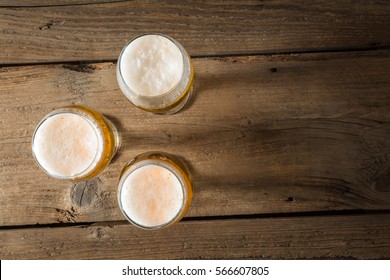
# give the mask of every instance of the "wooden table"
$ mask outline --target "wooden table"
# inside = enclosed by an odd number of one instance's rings
[[[0,1],[0,226],[0,259],[220,259],[304,259],[308,258],[353,259],[390,258],[390,4],[386,1],[154,1],[39,0],[33,1]],[[34,162],[31,151],[31,136],[39,120],[51,110],[70,104],[83,104],[102,112],[118,126],[123,138],[123,146],[111,165],[97,178],[78,184],[53,179],[44,174]],[[136,35],[151,32],[165,33],[181,42],[193,59],[196,73],[193,100],[189,107],[176,115],[164,116],[144,112],[131,105],[120,91],[115,76],[116,59],[125,43]],[[116,199],[118,175],[124,164],[137,154],[151,150],[159,150],[179,155],[189,164],[194,180],[194,200],[188,215],[175,226],[159,231],[143,231],[129,224],[120,213]]]

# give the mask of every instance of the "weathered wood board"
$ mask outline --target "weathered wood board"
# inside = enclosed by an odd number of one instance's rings
[[[361,52],[213,58],[194,59],[196,73],[193,100],[188,108],[176,115],[164,116],[144,112],[131,105],[118,88],[115,76],[115,63],[42,65],[0,68],[0,179],[0,222],[2,226],[124,220],[117,207],[116,194],[119,173],[126,162],[139,153],[152,150],[161,150],[179,155],[187,162],[194,177],[195,196],[189,216],[220,216],[313,211],[356,210],[390,210],[389,174],[390,134],[390,82],[388,74],[390,69],[390,51]],[[81,104],[92,107],[112,119],[122,134],[123,145],[113,163],[97,179],[82,186],[49,178],[36,166],[31,153],[31,137],[35,127],[41,118],[53,109],[70,104]]]
[[[205,221],[183,221],[169,228],[159,231],[147,231],[138,229],[129,224],[108,224],[85,226],[74,226],[51,228],[41,228],[2,230],[0,237],[0,259],[7,259],[308,259],[390,259],[390,215],[379,215],[347,216],[326,216],[264,219],[215,220]]]
[[[137,35],[144,33],[164,33],[173,37],[183,44],[191,56],[208,56],[228,54],[250,54],[284,52],[296,52],[390,47],[390,6],[384,1],[288,1],[284,0],[274,1],[166,1],[123,1],[99,3],[80,1],[80,5],[70,5],[73,1],[64,1],[47,6],[49,1],[40,1],[41,6],[31,7],[7,7],[0,3],[0,64],[13,64],[47,62],[106,60],[116,60],[125,43]],[[14,6],[27,4],[25,0],[17,4],[12,2]]]

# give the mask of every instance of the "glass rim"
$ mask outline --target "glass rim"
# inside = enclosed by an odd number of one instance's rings
[[[186,209],[187,203],[189,196],[186,180],[182,175],[187,173],[174,163],[174,165],[163,160],[152,158],[154,159],[143,159],[137,162],[135,157],[125,166],[120,177],[118,185],[118,200],[119,208],[127,220],[134,225],[142,229],[151,230],[161,229],[173,224],[179,221]],[[168,221],[162,224],[157,225],[153,226],[148,226],[138,223],[131,218],[126,212],[123,207],[122,198],[122,192],[124,183],[128,177],[132,173],[140,168],[149,165],[156,165],[166,169],[172,173],[176,177],[180,183],[183,196],[181,206],[177,213]]]
[[[75,105],[75,106],[66,107],[62,107],[54,110],[44,116],[41,120],[36,127],[32,136],[32,152],[34,159],[38,165],[45,173],[54,178],[58,179],[67,180],[71,180],[78,179],[86,177],[93,172],[93,166],[97,166],[101,160],[103,156],[103,152],[106,144],[105,143],[102,130],[100,126],[91,115],[87,112],[82,111],[82,106]],[[99,149],[97,150],[92,163],[87,166],[84,170],[74,175],[67,176],[63,176],[51,173],[44,167],[42,165],[37,158],[34,146],[36,135],[37,132],[42,125],[46,121],[51,117],[65,113],[72,114],[82,117],[91,127],[97,137],[98,141],[98,146],[101,147],[99,154]]]
[[[118,58],[118,62],[117,63],[118,67],[118,72],[122,81],[124,86],[128,89],[131,94],[132,95],[138,98],[143,98],[147,100],[155,100],[162,99],[171,94],[175,91],[180,84],[185,78],[185,67],[188,66],[191,70],[191,65],[190,58],[188,54],[184,48],[179,42],[172,38],[167,35],[160,33],[143,33],[138,35],[130,40],[126,44],[122,49]],[[180,80],[169,90],[160,95],[150,96],[140,94],[136,92],[126,83],[124,78],[123,78],[121,66],[122,56],[125,51],[129,45],[137,39],[145,36],[149,36],[151,35],[156,35],[161,36],[171,41],[179,50],[182,56],[183,64],[183,69]],[[187,92],[184,92],[174,100],[179,99],[179,98]],[[174,103],[175,101],[171,102]],[[193,75],[193,73],[190,74]]]

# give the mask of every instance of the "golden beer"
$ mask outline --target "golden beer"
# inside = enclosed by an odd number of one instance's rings
[[[124,215],[130,222],[139,227],[145,229],[158,229],[167,227],[181,220],[188,210],[191,203],[193,194],[191,176],[188,170],[182,161],[176,156],[161,152],[149,152],[140,155],[129,162],[123,169],[119,180],[118,197],[119,207]]]
[[[38,125],[34,132],[32,142],[32,149],[34,157],[39,166],[49,175],[55,178],[79,181],[90,179],[100,174],[111,161],[120,145],[120,140],[118,132],[114,125],[102,115],[95,110],[82,106],[67,106],[53,111],[44,117]]]
[[[182,46],[175,40],[163,34],[145,34],[137,37],[130,41],[122,50],[119,57],[117,65],[117,79],[121,90],[131,103],[144,110],[160,114],[172,114],[177,112],[182,109],[189,100],[192,94],[193,89],[194,69],[190,57]]]

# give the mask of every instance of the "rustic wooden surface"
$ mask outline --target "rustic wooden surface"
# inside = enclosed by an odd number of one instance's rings
[[[4,188],[0,195],[2,202],[0,219],[1,225],[15,225],[66,222],[85,222],[123,219],[116,202],[116,186],[120,169],[136,154],[152,149],[163,150],[183,156],[190,166],[195,180],[195,198],[189,216],[211,216],[304,211],[323,211],[349,209],[390,210],[389,173],[387,155],[390,151],[390,119],[387,113],[390,106],[390,82],[387,71],[390,67],[390,51],[358,53],[304,54],[289,56],[258,56],[194,60],[197,71],[195,86],[196,95],[190,108],[174,116],[160,116],[141,111],[130,104],[117,87],[114,63],[105,63],[80,66],[70,65],[51,65],[2,68],[2,103],[5,109],[1,114],[2,146],[0,153]],[[84,104],[112,117],[123,137],[123,144],[120,153],[108,170],[84,187],[85,201],[81,202],[76,192],[81,186],[55,180],[44,174],[34,162],[31,153],[31,136],[36,125],[45,114],[55,108],[68,104]],[[29,100],[28,104],[14,101]]]
[[[390,46],[390,7],[386,1],[339,1],[335,0],[311,1],[292,1],[288,0],[272,1],[184,1],[167,0],[163,1],[130,1],[99,4],[40,7],[9,8],[5,7],[0,9],[0,61],[7,64],[62,61],[97,60],[115,60],[124,44],[131,38],[141,33],[150,32],[166,33],[180,41],[192,56],[208,56],[224,54],[239,54],[320,50],[373,48]]]
[[[103,4],[115,2],[124,2],[126,1],[116,0],[55,0],[57,1],[49,0],[20,0],[14,1],[4,0],[0,0],[0,7],[41,7],[64,6],[86,5],[95,4]]]
[[[218,258],[241,259],[303,259],[307,258],[324,259],[342,258],[347,259],[388,258],[390,247],[389,233],[390,229],[390,215],[372,215],[368,216],[341,216],[290,218],[193,221],[184,221],[174,227],[159,231],[144,231],[123,223],[107,225],[102,224],[53,228],[19,229],[5,230],[0,237],[0,258],[5,259],[11,258],[46,259],[76,259],[81,258],[98,259],[105,258],[136,259],[213,259]]]
[[[222,1],[195,3],[140,1],[81,1],[65,0],[49,4],[45,1],[0,2],[0,194],[0,259],[49,258],[385,258],[390,258],[390,164],[390,49],[390,5],[382,1],[354,2],[318,1],[303,4],[290,1],[245,2],[229,3]],[[54,180],[43,173],[34,162],[31,153],[31,136],[36,125],[45,114],[56,108],[71,104],[83,104],[102,112],[116,124],[123,138],[122,148],[110,166],[98,178],[79,184]],[[130,104],[118,88],[115,76],[115,61],[123,44],[134,35],[152,31],[164,32],[180,40],[193,57],[196,73],[193,100],[188,108],[174,116],[160,116],[141,111]],[[152,233],[136,229],[125,221],[117,207],[116,188],[119,171],[134,155],[151,150],[161,150],[179,155],[187,162],[194,177],[194,202],[185,220],[169,229]]]

